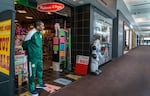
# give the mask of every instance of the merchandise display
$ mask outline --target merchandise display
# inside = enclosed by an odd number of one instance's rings
[[[28,70],[27,61],[27,57],[24,50],[23,51],[22,45],[22,41],[23,41],[25,36],[26,30],[20,26],[21,25],[16,24],[16,28],[15,43],[15,76],[17,79],[16,78],[16,83],[17,87],[22,85],[23,82],[27,82],[28,78]]]
[[[110,18],[105,17],[96,12],[94,12],[94,18],[95,16],[94,21],[94,28],[93,32],[94,30],[94,35],[96,34],[100,34],[101,36],[100,41],[101,45],[101,49],[99,50],[101,50],[101,54],[102,54],[104,58],[104,62],[101,63],[109,62],[107,61],[111,60],[112,56],[111,58],[112,43],[112,19]]]
[[[105,62],[104,59],[103,55],[101,51],[102,46],[101,43],[101,35],[99,34],[95,34],[93,38],[95,39],[92,45],[92,49],[91,47],[92,51],[91,58],[91,67],[90,65],[91,73],[92,71],[95,75],[99,75],[102,71],[99,69],[99,65],[103,64]]]
[[[42,45],[43,51],[43,71],[44,79],[42,80],[46,80],[45,71],[46,73],[48,69],[50,72],[48,71],[48,76],[55,74],[55,72],[53,73],[51,69],[52,67],[56,70],[53,71],[60,71],[60,69],[64,69],[69,68],[71,67],[71,36],[70,24],[70,17],[67,17],[56,13],[52,13],[51,15],[46,13],[40,12],[32,8],[18,4],[15,4],[16,16],[15,25],[16,23],[15,30],[16,28],[15,35],[15,80],[16,84],[15,84],[17,89],[16,90],[22,93],[22,88],[26,87],[26,86],[28,83],[28,58],[26,54],[27,53],[22,47],[22,42],[24,39],[27,33],[35,27],[33,26],[35,21],[40,20],[44,22],[45,29],[44,30],[42,33],[42,41],[43,47]],[[50,86],[50,84],[46,84],[47,87],[48,85],[47,91],[51,93],[57,90],[57,88],[52,89],[52,87],[58,87],[56,86]],[[26,11],[25,13],[21,13],[17,10],[22,10]],[[30,16],[34,18],[30,19],[25,17]],[[57,25],[58,23],[59,27],[59,28],[55,27],[55,23]],[[66,7],[70,9],[67,10],[72,10],[69,7],[65,6]],[[69,67],[66,65],[70,63]],[[54,65],[53,65],[53,61],[56,64]],[[58,78],[54,78],[52,79],[56,79]],[[68,57],[65,56],[69,55],[68,56]]]
[[[70,46],[70,40],[68,39],[70,39],[69,35],[70,37],[68,30],[66,30],[62,28],[61,29],[59,23],[56,23],[55,26],[55,37],[53,39],[53,70],[56,71],[67,70],[65,69],[70,70],[68,69],[69,63],[67,61],[68,58],[67,59],[67,54],[68,52],[68,57],[71,56],[69,53],[70,49],[71,50],[69,46]]]
[[[111,58],[112,46],[112,34],[111,36],[112,32],[112,19],[110,18],[108,18],[102,15],[97,12],[94,12],[94,20],[93,24],[94,22],[93,29],[94,27],[93,32],[93,40],[91,48],[92,49],[91,64],[91,72],[93,72],[97,74],[99,74],[101,71],[98,69],[100,65],[101,65],[111,60],[112,56]]]
[[[46,29],[44,33],[43,31],[43,38],[42,36],[43,40],[42,38],[43,46],[43,57],[44,67],[43,65],[44,70],[48,69],[51,65],[52,67],[52,61],[53,47],[57,50],[58,46],[53,46],[53,39],[52,39],[54,36],[54,32],[53,34],[52,30],[48,29]],[[45,64],[49,64],[50,65],[45,65]]]

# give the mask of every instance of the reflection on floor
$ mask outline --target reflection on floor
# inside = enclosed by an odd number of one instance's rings
[[[49,70],[44,70],[43,73],[43,80],[45,84],[51,84],[49,88],[50,88],[53,84],[56,89],[58,88],[56,88],[57,86],[62,88],[62,87],[66,86],[55,82],[53,81],[59,78],[61,78],[62,78],[67,80],[73,82],[76,80],[80,79],[82,77],[80,76],[71,74],[73,73],[63,72],[58,72],[51,70],[53,69],[47,69]],[[17,90],[15,92],[16,96],[30,96],[28,90],[28,84],[27,83],[23,83],[21,87],[15,89]],[[40,96],[47,96],[51,94],[52,92],[53,94],[53,90],[49,92],[46,92],[46,91],[49,90],[51,89],[48,89],[45,91],[45,90],[37,90],[40,92]],[[65,82],[67,81],[62,81]],[[63,79],[59,79],[61,80]],[[55,89],[54,91],[56,91]]]

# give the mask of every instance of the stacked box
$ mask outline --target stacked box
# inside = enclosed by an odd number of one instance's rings
[[[15,84],[19,86],[22,84],[22,83],[27,81],[28,79],[28,73],[27,60],[27,56],[25,55],[15,55],[15,74],[18,79],[16,79],[16,82],[19,84]]]

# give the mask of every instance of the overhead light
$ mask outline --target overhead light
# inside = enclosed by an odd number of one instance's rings
[[[15,22],[18,22],[18,20],[15,20]]]
[[[53,13],[49,12],[47,14],[51,15]]]
[[[17,10],[18,13],[25,13],[23,14],[28,13],[24,10]]]
[[[150,26],[143,26],[145,27],[140,27],[143,29],[150,29]]]
[[[45,34],[47,32],[44,30],[43,29],[42,34]]]
[[[29,19],[33,19],[33,17],[27,16],[24,18]]]
[[[73,0],[75,2],[78,0]]]
[[[146,20],[143,18],[135,18],[135,22],[144,22]]]
[[[17,4],[16,0],[15,2],[14,0],[14,4]]]

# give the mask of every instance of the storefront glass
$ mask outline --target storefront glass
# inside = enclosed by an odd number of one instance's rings
[[[93,28],[93,36],[96,35],[100,35],[100,40],[101,46],[100,51],[101,49],[102,60],[101,64],[103,64],[109,61],[110,59],[111,61],[112,46],[112,19],[108,17],[101,15],[99,11],[99,13],[95,11],[94,13]]]

